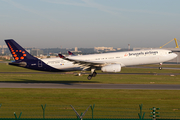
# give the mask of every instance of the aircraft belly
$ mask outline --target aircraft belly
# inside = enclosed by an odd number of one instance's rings
[[[172,55],[161,55],[158,59],[159,62],[163,62],[168,61],[174,58]]]
[[[73,66],[75,65],[70,63],[66,63],[64,64],[57,64],[51,65],[52,67],[60,70],[67,71],[74,71],[81,70],[83,69],[78,66]]]

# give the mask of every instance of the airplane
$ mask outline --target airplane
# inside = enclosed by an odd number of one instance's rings
[[[89,80],[97,75],[96,70],[100,70],[103,72],[120,72],[122,67],[129,66],[137,65],[152,64],[159,63],[160,65],[159,69],[163,69],[161,67],[162,63],[168,61],[177,57],[177,54],[176,54],[169,50],[161,49],[140,50],[134,51],[113,52],[111,53],[94,54],[86,55],[72,56],[66,57],[60,54],[58,55],[61,57],[55,58],[38,59],[30,54],[16,42],[12,39],[5,40],[5,41],[11,53],[14,58],[15,62],[12,62],[8,64],[35,70],[56,72],[75,71],[83,71],[87,70],[91,71],[91,74],[86,78]]]

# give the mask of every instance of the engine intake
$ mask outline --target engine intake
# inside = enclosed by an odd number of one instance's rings
[[[108,65],[101,68],[101,71],[104,72],[120,72],[121,70],[121,65],[119,64],[111,64],[113,65]]]

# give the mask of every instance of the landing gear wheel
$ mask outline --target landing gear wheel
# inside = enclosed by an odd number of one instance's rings
[[[159,63],[160,67],[159,65],[159,70],[162,70],[162,66],[161,68],[162,63]]]
[[[96,72],[93,72],[92,77],[94,77],[98,74]]]
[[[90,75],[86,78],[89,80],[91,80],[92,76],[93,75]]]

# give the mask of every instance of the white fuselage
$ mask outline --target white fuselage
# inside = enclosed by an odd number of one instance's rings
[[[170,50],[158,49],[153,49],[151,50],[142,50],[134,51],[116,52],[99,54],[83,55],[77,56],[73,56],[67,57],[75,60],[81,60],[91,62],[103,62],[109,64],[119,64],[122,66],[120,67],[136,65],[151,64],[160,63],[168,61],[178,56]],[[75,63],[59,58],[50,58],[48,59],[41,59],[43,62],[52,67],[61,70],[68,70],[66,71],[73,70],[80,70],[84,68],[82,66],[78,64],[73,64]],[[99,67],[101,67],[100,65]]]

